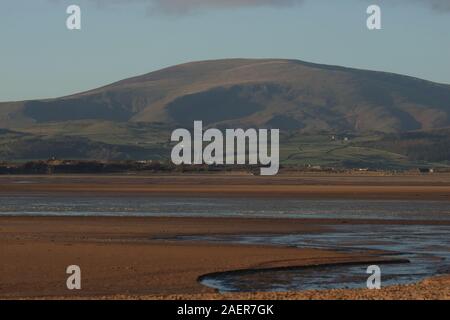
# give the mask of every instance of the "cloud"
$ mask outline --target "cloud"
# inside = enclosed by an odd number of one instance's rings
[[[379,1],[377,2],[381,4],[385,3],[387,4],[402,5],[407,5],[418,4],[429,7],[436,11],[441,12],[450,12],[450,0],[382,0],[384,1],[378,0]],[[376,3],[377,1],[373,0],[364,0],[367,2]]]
[[[290,6],[303,3],[303,0],[153,0],[153,5],[156,10],[166,13],[173,13],[178,14],[187,13],[195,11],[207,9],[222,8],[252,7],[259,7],[263,6],[280,7]]]
[[[170,15],[182,15],[206,10],[260,7],[287,7],[301,4],[307,1],[320,1],[318,0],[90,0],[101,6],[105,6],[119,4],[142,4],[147,5],[149,12]],[[377,3],[382,5],[385,4],[400,5],[404,6],[416,4],[427,6],[437,12],[450,12],[450,0],[362,0],[372,4]],[[359,0],[345,0],[348,1],[361,1]],[[324,1],[331,1],[329,0],[321,0]]]
[[[450,0],[420,0],[418,1],[427,3],[432,6],[433,9],[440,11],[450,11]]]
[[[303,3],[305,0],[92,0],[100,6],[120,4],[128,4],[133,3],[148,4],[149,11],[154,12],[172,15],[182,15],[200,11],[216,9],[228,9],[250,7],[284,7],[296,5]]]

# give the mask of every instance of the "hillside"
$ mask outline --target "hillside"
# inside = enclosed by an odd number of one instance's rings
[[[98,157],[119,159],[164,157],[168,155],[170,131],[176,127],[190,127],[194,120],[203,120],[206,125],[222,128],[251,127],[270,127],[282,129],[285,134],[282,149],[285,162],[304,163],[337,164],[357,162],[380,165],[403,165],[409,161],[448,161],[444,152],[434,156],[423,156],[424,152],[434,154],[433,148],[442,148],[435,135],[426,133],[450,126],[450,86],[400,75],[316,64],[299,61],[270,59],[260,60],[230,59],[187,63],[121,81],[94,90],[55,99],[0,103],[0,159],[18,159],[41,158],[57,155],[75,158],[93,158]],[[329,136],[338,134],[351,135],[358,138],[343,147],[337,142],[329,142]],[[415,152],[411,137],[404,134],[412,132],[424,132],[419,151]],[[303,148],[298,144],[305,135],[315,142],[306,144],[313,149],[308,156],[298,151]],[[395,137],[395,144],[390,138]],[[401,143],[406,138],[409,142]]]
[[[115,83],[92,91],[52,100],[5,103],[0,104],[0,127],[12,129],[31,124],[85,120],[104,120],[116,122],[136,122],[163,123],[175,125],[189,125],[194,120],[202,120],[209,125],[222,126],[263,126],[310,131],[398,132],[423,129],[434,129],[450,125],[450,86],[399,75],[315,64],[289,60],[250,60],[237,59],[189,63],[165,69]]]

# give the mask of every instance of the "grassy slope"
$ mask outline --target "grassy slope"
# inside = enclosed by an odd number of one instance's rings
[[[180,125],[192,124],[192,120],[201,120],[216,127],[263,127],[267,125],[288,130],[294,128],[309,132],[324,130],[331,132],[343,132],[347,131],[362,132],[378,131],[387,132],[401,132],[450,126],[450,86],[399,75],[315,64],[291,60],[257,60],[232,59],[189,63],[172,67],[121,81],[105,87],[57,99],[11,103],[0,103],[0,127],[15,129],[35,123],[46,123],[81,120],[112,121],[117,123],[130,122],[161,122]]]
[[[28,102],[0,103],[0,126],[27,134],[0,132],[0,160],[39,158],[44,159],[59,154],[64,157],[79,158],[105,157],[113,159],[144,158],[167,158],[170,152],[168,141],[171,131],[169,126],[176,122],[180,126],[202,118],[213,126],[230,128],[267,126],[302,130],[303,134],[293,134],[281,141],[281,158],[284,163],[320,165],[324,166],[389,167],[416,165],[423,163],[449,161],[450,155],[438,151],[450,149],[449,133],[412,137],[397,133],[446,126],[450,118],[450,86],[392,74],[313,64],[289,60],[245,60],[239,59],[197,62],[176,66],[119,82],[87,92],[59,99],[31,103],[26,109]],[[331,141],[331,134],[311,134],[322,131],[335,132],[355,132],[359,137],[352,137],[349,142]],[[366,135],[372,131],[394,132],[394,135]],[[165,122],[167,125],[142,123],[147,122]]]
[[[349,141],[344,141],[344,136],[336,137],[334,141],[331,134],[326,134],[322,135],[296,135],[281,143],[281,158],[285,164],[298,165],[306,165],[336,167],[401,167],[410,165],[408,159],[403,155],[379,149],[359,146],[362,143],[367,143],[380,138],[375,136],[366,136],[349,138]]]
[[[17,160],[46,159],[54,156],[75,159],[169,159],[171,148],[169,141],[172,128],[162,125],[154,125],[134,123],[121,123],[85,121],[74,122],[35,125],[20,128],[20,132],[5,131],[0,133],[0,160]],[[280,158],[283,164],[296,165],[307,165],[333,167],[358,167],[395,168],[421,165],[430,161],[419,161],[415,159],[408,159],[407,154],[404,150],[388,143],[388,136],[379,134],[356,136],[348,135],[349,141],[344,141],[345,135],[336,135],[334,141],[331,134],[304,134],[296,132],[288,134],[282,133],[280,143]]]

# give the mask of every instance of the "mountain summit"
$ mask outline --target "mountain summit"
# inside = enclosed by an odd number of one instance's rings
[[[266,59],[262,60],[240,59],[227,59],[183,64],[121,81],[91,91],[55,99],[5,103],[0,103],[0,128],[16,129],[24,126],[73,121],[106,121],[116,123],[161,123],[173,126],[189,126],[196,120],[202,120],[207,126],[226,127],[270,127],[307,132],[327,131],[332,132],[399,132],[434,129],[450,126],[450,86],[395,74],[316,64],[293,60]]]

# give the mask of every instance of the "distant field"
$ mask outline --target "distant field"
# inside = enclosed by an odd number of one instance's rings
[[[49,158],[99,160],[155,160],[168,159],[171,150],[170,135],[173,129],[192,125],[194,120],[202,120],[205,126],[217,128],[278,128],[282,129],[281,146],[281,163],[290,165],[359,168],[397,169],[422,166],[431,167],[447,167],[450,163],[450,128],[450,114],[450,86],[395,74],[311,63],[302,61],[279,59],[225,59],[182,64],[124,80],[99,88],[61,98],[0,103],[0,161],[23,161]]]
[[[362,144],[375,141],[380,137],[372,136],[355,137],[337,136],[331,134],[315,135],[305,135],[297,134],[281,142],[281,156],[283,163],[290,164],[319,166],[346,167],[384,167],[409,166],[408,159],[403,155],[387,151],[374,148],[359,146]]]
[[[172,145],[169,140],[173,128],[165,125],[137,123],[116,123],[105,121],[70,121],[72,122],[37,124],[19,128],[15,131],[4,130],[0,131],[0,160],[19,161],[46,159],[53,157],[64,159],[133,160],[151,159],[160,160],[169,158]],[[300,132],[283,132],[280,138],[280,161],[287,165],[359,168],[387,168],[392,169],[422,166],[431,166],[448,167],[449,134],[445,131],[443,132],[400,134],[395,135],[381,134],[370,134],[357,136],[350,134],[335,135],[330,133],[314,134],[304,134]],[[412,153],[410,146],[414,147]]]

